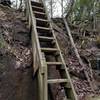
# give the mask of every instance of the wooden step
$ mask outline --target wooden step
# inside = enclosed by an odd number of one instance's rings
[[[41,12],[45,12],[43,8],[43,7],[32,6],[33,11]]]
[[[47,18],[46,14],[41,12],[33,11],[34,14],[36,18],[38,18],[47,19]]]
[[[45,13],[43,12],[33,11],[34,14],[45,15]]]
[[[44,52],[55,52],[60,51],[56,48],[42,48],[40,49]]]
[[[64,63],[60,62],[46,62],[48,66],[49,65],[62,65]]]
[[[37,30],[38,34],[38,36],[49,37],[53,37],[53,36],[52,32],[47,30],[48,31],[41,30]]]
[[[39,39],[42,41],[53,41],[55,39],[53,37],[49,37],[43,36],[39,36]]]
[[[43,7],[33,6],[32,7],[34,8],[44,10],[44,8]]]
[[[35,6],[42,7],[43,7],[43,4],[41,2],[31,1],[31,4]]]
[[[49,21],[45,19],[40,18],[36,18],[36,25],[41,27],[46,28],[50,27]]]
[[[37,29],[46,30],[50,31],[51,29],[52,28],[42,27],[38,26],[36,27]]]
[[[49,79],[48,82],[49,84],[60,83],[65,83],[69,82],[68,79]]]

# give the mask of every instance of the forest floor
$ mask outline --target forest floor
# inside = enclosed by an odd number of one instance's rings
[[[36,96],[37,94],[37,86],[36,79],[37,78],[33,79],[32,74],[32,54],[31,49],[32,51],[31,43],[30,34],[26,20],[26,19],[23,13],[12,9],[7,7],[4,7],[0,5],[0,100],[37,100]],[[81,74],[81,67],[74,54],[70,44],[68,36],[65,36],[65,32],[66,34],[64,27],[63,26],[60,30],[62,31],[55,31],[58,41],[62,41],[59,43],[64,55],[65,60],[71,74],[72,76],[73,74],[73,78],[72,80],[75,87],[75,89],[78,95],[80,100],[87,100],[84,98],[88,95],[90,95],[94,97],[94,94],[85,78],[84,74]],[[98,52],[99,54],[100,52],[100,48],[99,48],[94,40],[96,39],[98,32],[94,35],[93,41],[91,41],[90,35],[86,35],[86,41],[82,39],[82,42],[79,38],[81,37],[76,35],[74,39],[78,49],[79,49],[79,52],[83,58],[89,59],[91,58],[95,59]],[[97,70],[93,70],[93,76],[94,76],[97,87],[96,89],[97,93],[97,95],[99,95],[100,87],[100,72],[97,78],[95,74],[95,71],[99,72]],[[77,32],[79,32],[80,31],[76,28],[72,29]],[[90,39],[90,40],[87,40],[87,38]]]

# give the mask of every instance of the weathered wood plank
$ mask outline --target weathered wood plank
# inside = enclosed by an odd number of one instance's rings
[[[69,81],[66,79],[49,79],[48,82],[49,84],[58,83],[65,83]]]

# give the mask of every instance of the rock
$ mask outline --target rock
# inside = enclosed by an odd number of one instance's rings
[[[21,66],[21,62],[20,61],[16,61],[15,69],[19,69]]]

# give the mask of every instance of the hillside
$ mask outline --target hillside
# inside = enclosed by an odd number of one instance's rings
[[[17,11],[12,8],[6,7],[0,5],[0,100],[32,100],[36,100],[37,94],[37,84],[36,77],[33,77],[32,58],[32,57],[31,34],[29,28],[24,12]],[[81,57],[85,65],[86,69],[86,70],[90,76],[94,81],[95,94],[93,91],[92,91],[82,69],[71,45],[71,43],[66,31],[64,24],[62,20],[63,19],[57,19],[57,18],[53,20],[55,26],[53,26],[57,39],[61,49],[67,66],[71,76],[72,76],[72,81],[74,85],[76,92],[79,96],[79,100],[90,100],[85,98],[87,98],[87,96],[92,97],[98,96],[100,93],[100,38],[99,29],[95,30],[95,31],[91,29],[82,29],[78,26],[70,25],[71,30],[74,41]],[[96,100],[100,100],[98,99],[93,99]]]

